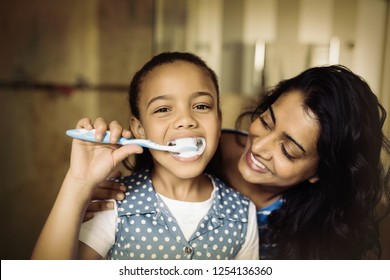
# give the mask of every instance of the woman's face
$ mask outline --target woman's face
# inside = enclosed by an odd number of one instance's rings
[[[178,139],[187,138],[204,138],[206,142],[205,150],[201,154],[190,157],[180,157],[179,155],[155,150],[150,150],[154,160],[154,169],[165,170],[179,178],[192,178],[202,173],[211,159],[217,148],[221,127],[221,120],[218,108],[218,101],[216,89],[210,77],[205,73],[203,69],[191,63],[179,61],[159,66],[150,72],[145,78],[141,86],[139,100],[140,119],[132,119],[132,129],[137,138],[147,138],[159,144],[166,145]]]
[[[319,122],[315,119],[315,115],[310,111],[306,111],[303,107],[303,95],[298,91],[291,91],[285,93],[279,97],[269,109],[262,114],[250,125],[249,132],[249,136],[246,144],[245,151],[240,159],[238,166],[240,172],[246,181],[264,186],[273,187],[281,187],[288,188],[306,180],[313,182],[318,180],[316,173],[318,162],[318,156],[316,147],[320,129]]]

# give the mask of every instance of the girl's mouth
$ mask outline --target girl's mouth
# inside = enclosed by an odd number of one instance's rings
[[[169,142],[168,144],[169,146],[186,145],[194,145],[197,147],[197,151],[189,151],[177,153],[171,153],[176,157],[185,158],[189,158],[201,155],[204,151],[206,147],[206,141],[204,138],[198,137],[200,138],[192,137],[190,138],[178,138]]]

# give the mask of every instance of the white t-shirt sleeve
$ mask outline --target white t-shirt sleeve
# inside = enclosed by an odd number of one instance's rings
[[[248,214],[248,225],[246,239],[240,250],[237,254],[235,258],[237,260],[259,260],[259,236],[257,222],[256,208],[253,202],[250,202]]]
[[[79,240],[87,245],[93,249],[103,257],[105,257],[115,242],[115,237],[117,214],[117,207],[115,201],[113,200],[115,206],[113,210],[103,211],[97,212],[93,218],[86,222],[82,223],[80,231]]]

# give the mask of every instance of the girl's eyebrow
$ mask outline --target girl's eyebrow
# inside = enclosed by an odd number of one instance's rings
[[[170,99],[169,95],[159,95],[161,96],[157,96],[148,101],[146,108],[147,106],[147,108],[153,103],[159,100],[166,100]]]
[[[306,153],[306,151],[301,144],[297,141],[291,136],[288,134],[284,132],[283,133],[284,137],[285,137],[290,141],[296,145],[305,155]],[[274,112],[272,108],[272,106],[270,106],[269,109],[271,117],[275,125],[276,125],[276,120]]]
[[[147,108],[153,103],[159,100],[168,100],[173,98],[168,94],[164,95],[157,96],[148,101],[147,106]],[[195,97],[202,96],[208,96],[214,99],[212,94],[208,92],[198,91],[200,92],[196,92],[192,95]]]

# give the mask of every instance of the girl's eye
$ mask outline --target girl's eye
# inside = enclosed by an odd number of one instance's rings
[[[281,148],[282,152],[287,159],[291,161],[294,161],[296,158],[288,153],[284,145],[281,145]]]
[[[199,105],[195,105],[194,108],[194,109],[199,110],[207,110],[211,108],[209,105],[203,104],[197,104]]]
[[[154,109],[154,113],[164,113],[169,112],[169,108],[165,107],[160,107],[162,108],[157,108],[155,111]]]

